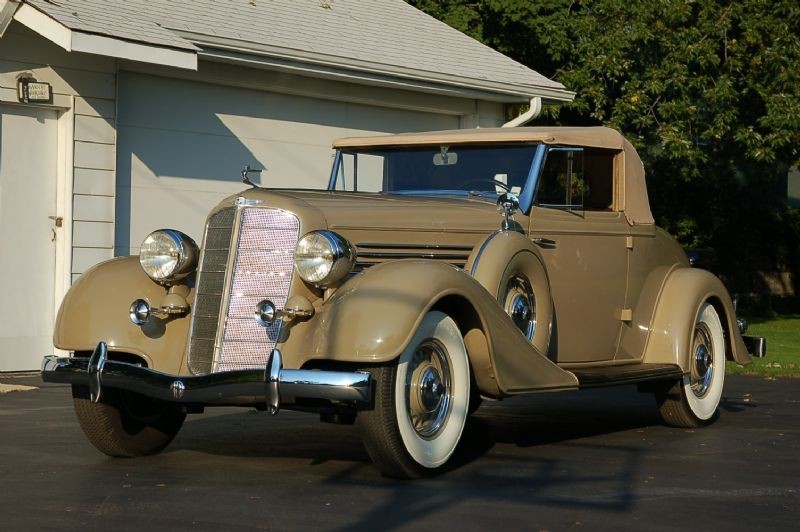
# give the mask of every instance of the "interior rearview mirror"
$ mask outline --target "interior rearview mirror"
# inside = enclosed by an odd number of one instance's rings
[[[445,166],[454,165],[458,162],[458,157],[457,153],[449,152],[449,146],[441,146],[440,153],[435,154],[433,158],[433,164],[436,166]]]

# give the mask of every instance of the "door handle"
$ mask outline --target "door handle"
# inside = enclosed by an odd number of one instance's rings
[[[59,216],[48,216],[48,218],[54,221],[55,228],[56,227],[62,227],[63,225],[63,217]]]
[[[531,239],[533,243],[545,248],[555,248],[557,243],[556,241],[547,238],[541,237],[535,237]]]

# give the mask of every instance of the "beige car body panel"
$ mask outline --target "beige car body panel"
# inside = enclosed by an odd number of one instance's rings
[[[163,372],[177,374],[185,374],[184,353],[188,337],[190,320],[185,317],[167,320],[153,319],[142,327],[133,324],[129,317],[129,309],[132,302],[139,298],[146,299],[154,306],[159,306],[167,293],[166,289],[151,280],[142,270],[137,256],[116,258],[97,265],[86,272],[74,283],[63,300],[57,317],[54,335],[54,343],[57,348],[65,350],[91,352],[100,341],[105,341],[110,352],[132,354],[142,358],[148,366]],[[188,286],[184,285],[183,292],[189,301],[193,301],[193,294]]]
[[[292,359],[301,366],[310,359],[335,360],[360,363],[378,363],[392,361],[403,351],[422,319],[429,310],[446,310],[456,321],[465,337],[476,380],[483,394],[496,397],[529,391],[576,388],[578,383],[573,375],[559,368],[533,347],[515,327],[502,309],[478,282],[462,271],[446,264],[422,260],[403,260],[375,266],[343,285],[317,313],[312,320],[294,326],[282,348],[287,360]]]
[[[534,207],[530,217],[519,213],[514,216],[515,233],[487,251],[481,262],[498,262],[473,279],[468,273],[482,242],[499,228],[501,218],[493,202],[480,198],[416,197],[344,192],[250,189],[223,201],[217,209],[238,205],[282,209],[294,213],[300,221],[300,234],[321,228],[338,232],[364,252],[365,269],[326,293],[293,276],[289,294],[306,297],[316,309],[312,319],[292,321],[278,343],[286,368],[317,367],[324,361],[347,364],[352,368],[394,360],[406,346],[427,310],[442,309],[453,315],[462,330],[478,388],[486,396],[497,397],[526,392],[576,388],[579,382],[568,368],[642,363],[671,363],[688,372],[690,336],[699,304],[709,299],[720,312],[728,341],[728,357],[745,364],[750,360],[738,330],[731,300],[721,282],[709,273],[689,268],[685,254],[670,236],[653,226],[640,162],[633,148],[615,131],[604,128],[518,128],[514,130],[481,130],[338,140],[337,147],[498,142],[540,142],[548,144],[585,145],[616,150],[614,207],[608,212],[579,213]],[[54,339],[58,349],[90,352],[99,341],[106,341],[112,354],[128,353],[140,357],[149,367],[170,374],[189,375],[186,352],[192,315],[153,321],[142,327],[132,324],[127,313],[133,299],[144,298],[157,306],[168,291],[145,275],[134,256],[101,263],[82,276],[70,289],[59,312]],[[549,348],[535,347],[522,335],[488,291],[516,251],[532,254],[544,264],[555,311]],[[425,247],[427,259],[409,258],[391,249]],[[188,284],[177,289],[192,307],[194,295]],[[383,247],[381,253],[365,253]]]
[[[687,372],[689,367],[692,333],[698,311],[703,303],[708,301],[715,307],[726,330],[726,357],[743,365],[751,363],[752,359],[745,346],[736,326],[736,318],[733,304],[727,291],[718,278],[705,270],[684,268],[672,270],[664,284],[658,301],[644,353],[644,362],[677,364]]]
[[[531,237],[543,238],[552,243],[541,247],[541,253],[548,268],[556,315],[554,326],[557,331],[581,331],[576,334],[557,335],[557,358],[560,363],[600,362],[613,359],[616,353],[622,324],[620,312],[624,307],[628,261],[626,241],[630,227],[620,212],[587,212],[580,216],[570,212],[535,207],[531,220]]]

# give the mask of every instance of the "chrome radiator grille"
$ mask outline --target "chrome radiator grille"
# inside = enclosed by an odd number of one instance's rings
[[[189,353],[189,369],[196,374],[203,374],[211,372],[215,353],[215,344],[225,283],[225,274],[229,260],[230,245],[237,208],[227,208],[213,215],[208,222],[202,248],[202,255],[197,273],[195,303],[192,312],[192,320]]]
[[[287,299],[293,271],[293,255],[299,235],[299,221],[294,214],[275,209],[255,208],[232,208],[221,211],[209,219],[198,276],[189,355],[189,366],[193,373],[263,368],[280,335],[281,321],[266,329],[255,322],[254,311],[259,300],[268,299],[282,309]]]

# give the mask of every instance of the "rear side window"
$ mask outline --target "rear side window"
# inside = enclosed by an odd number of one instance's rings
[[[545,165],[539,179],[538,188],[535,203],[542,207],[566,210],[589,211],[614,211],[614,167],[615,151],[602,149],[554,146],[548,149]]]

